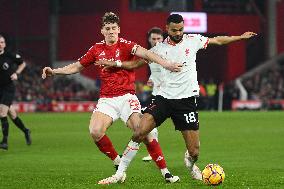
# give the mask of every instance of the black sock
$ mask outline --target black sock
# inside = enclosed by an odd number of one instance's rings
[[[24,132],[26,132],[28,130],[24,125],[22,121],[19,117],[14,118],[16,119],[12,119],[13,123],[21,130]]]
[[[9,130],[9,125],[7,117],[2,117],[1,120],[2,128],[3,138],[2,143],[7,143]]]

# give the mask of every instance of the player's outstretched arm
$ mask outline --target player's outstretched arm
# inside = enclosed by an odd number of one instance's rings
[[[167,60],[162,58],[156,54],[140,46],[136,49],[135,55],[148,60],[155,63],[159,64],[165,68],[169,70],[174,72],[178,72],[181,71],[182,65],[181,63],[171,63]]]
[[[59,68],[53,69],[49,67],[45,67],[42,71],[42,78],[45,79],[47,77],[54,75],[67,75],[74,74],[80,72],[83,68],[83,67],[79,61],[76,62],[72,64],[70,64],[61,68]]]
[[[253,32],[246,32],[241,35],[239,36],[220,36],[212,38],[209,38],[209,45],[225,45],[236,41],[249,39],[250,38],[258,34],[255,33]]]
[[[118,61],[110,61],[104,60],[96,61],[95,65],[102,65],[106,67],[103,69],[107,69],[109,67],[119,67],[130,70],[133,69],[138,68],[148,63],[147,62],[147,61],[143,59],[139,59],[135,61],[122,61],[124,62]]]

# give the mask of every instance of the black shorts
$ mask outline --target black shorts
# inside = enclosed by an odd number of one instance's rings
[[[155,98],[155,96],[154,95],[150,95],[147,100],[145,104],[141,109],[141,112],[143,115],[148,106],[152,103]]]
[[[15,95],[15,86],[13,85],[7,85],[3,86],[0,86],[0,104],[3,104],[9,106],[11,105],[14,99]]]
[[[148,106],[144,112],[144,113],[148,113],[152,115],[153,116],[156,123],[156,127],[160,126],[167,118],[171,118],[173,121],[176,130],[184,131],[185,130],[199,130],[199,123],[198,116],[196,99],[195,97],[191,97],[182,99],[167,99],[161,96],[157,95],[153,100],[153,102]]]

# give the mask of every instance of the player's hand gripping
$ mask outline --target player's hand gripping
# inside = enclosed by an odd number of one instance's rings
[[[45,67],[42,71],[42,79],[46,79],[45,78],[53,75],[53,71],[52,68],[48,67]]]
[[[180,63],[172,63],[168,61],[165,62],[167,63],[163,65],[164,68],[169,70],[173,72],[180,72],[182,67],[182,64]],[[97,61],[96,60],[95,65],[99,65],[104,66],[103,70],[107,69],[111,67],[122,67],[117,65],[117,62],[113,61],[101,60],[99,61]]]
[[[163,66],[164,68],[173,72],[180,72],[182,68],[183,64],[179,63],[171,63],[168,61],[166,62],[168,63]]]
[[[147,86],[152,87],[154,86],[154,84],[153,80],[149,79],[147,82]]]
[[[116,62],[114,61],[102,60],[98,60],[100,61],[96,61],[95,64],[95,65],[99,65],[112,67],[116,66]]]
[[[242,39],[248,39],[252,37],[258,35],[256,33],[252,32],[246,32],[241,35]]]
[[[96,60],[95,65],[103,66],[105,68],[102,69],[103,71],[111,67],[117,67],[117,65],[115,61],[101,60],[98,61],[97,62]]]

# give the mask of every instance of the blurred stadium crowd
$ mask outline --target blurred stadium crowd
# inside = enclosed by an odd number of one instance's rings
[[[99,91],[96,89],[89,89],[83,86],[82,84],[71,78],[65,77],[61,77],[51,78],[44,80],[41,79],[41,75],[42,69],[41,67],[31,63],[27,63],[27,68],[23,72],[20,79],[17,81],[16,86],[17,87],[16,98],[15,98],[17,102],[34,102],[38,106],[40,110],[44,111],[49,109],[50,104],[59,101],[96,101],[99,96]]]
[[[276,99],[283,99],[284,97],[284,69],[283,65],[276,66],[276,65],[272,67],[270,67],[270,68],[257,73],[252,76],[248,78],[243,82],[246,89],[248,93],[248,98],[254,100]]]
[[[99,85],[91,89],[85,87],[80,83],[74,79],[66,77],[60,77],[50,78],[46,80],[41,80],[41,67],[31,63],[28,63],[27,70],[26,68],[21,77],[16,83],[17,88],[16,101],[21,102],[35,102],[41,111],[48,110],[48,107],[51,103],[63,101],[96,101],[99,97]],[[262,109],[279,109],[281,108],[279,104],[274,104],[272,108],[269,102],[272,100],[280,100],[284,99],[284,61],[279,61],[278,63],[263,69],[257,71],[250,76],[242,80],[242,83],[247,93],[247,100],[258,100],[262,102]],[[224,84],[215,82],[212,78],[207,81],[201,80],[200,83],[200,92],[199,105],[201,110],[217,110],[218,104],[218,96],[221,89],[223,94],[223,109],[228,110],[232,108],[232,101],[240,99],[240,91],[234,81]],[[136,92],[142,106],[144,105],[151,94],[151,88],[146,83],[137,81],[136,84]]]
[[[93,88],[87,87],[73,77],[57,77],[41,80],[41,71],[43,67],[72,60],[81,55],[89,44],[90,39],[99,40],[99,35],[92,34],[100,31],[99,26],[88,24],[90,20],[100,22],[96,19],[106,11],[124,11],[121,21],[124,28],[124,34],[138,40],[143,45],[144,35],[137,36],[136,30],[127,28],[128,24],[128,18],[140,19],[142,15],[153,17],[148,24],[142,23],[137,26],[138,31],[144,32],[154,25],[161,27],[165,24],[158,18],[173,11],[188,12],[203,12],[208,13],[208,30],[205,34],[211,37],[219,35],[234,35],[244,31],[246,27],[254,28],[258,34],[257,40],[253,40],[224,48],[219,47],[210,49],[198,57],[200,89],[199,108],[203,110],[217,110],[220,105],[221,98],[223,110],[233,109],[234,101],[240,100],[244,103],[255,101],[262,104],[254,109],[284,109],[284,66],[283,59],[274,63],[263,69],[257,69],[263,64],[270,59],[283,53],[283,34],[283,25],[281,19],[283,15],[284,0],[265,0],[261,1],[253,0],[183,0],[178,3],[174,0],[139,0],[115,1],[107,0],[98,6],[98,1],[88,0],[81,2],[80,9],[76,0],[34,1],[24,1],[11,0],[0,2],[3,7],[1,14],[2,21],[10,19],[15,21],[5,23],[0,32],[6,35],[12,51],[20,52],[27,63],[27,67],[20,76],[17,82],[15,102],[31,102],[37,104],[41,111],[50,110],[49,105],[57,102],[88,101],[97,101],[99,94],[100,82],[94,76]],[[136,92],[143,106],[151,92],[151,88],[147,86],[145,81],[137,76]],[[90,32],[86,32],[83,37],[76,39],[74,35],[80,36],[81,30],[75,30],[73,35],[68,35],[70,28],[70,24],[83,20],[90,28]],[[270,46],[276,45],[278,49],[274,54],[269,53]],[[57,35],[51,35],[49,28],[56,29]],[[276,38],[275,44],[270,44],[272,36]],[[88,71],[79,76],[90,76]],[[39,30],[34,30],[34,25],[40,26]],[[268,23],[274,18],[274,26]],[[143,76],[148,74],[145,70],[141,71]],[[222,25],[233,24],[223,29]],[[236,109],[247,109],[246,105]],[[238,25],[238,23],[250,23],[246,25]],[[53,49],[53,42],[58,46]],[[63,45],[72,43],[78,45]],[[23,13],[19,13],[20,7]],[[269,29],[274,28],[278,32]],[[252,72],[248,76],[246,72]],[[35,5],[39,9],[34,9]],[[52,22],[52,18],[57,20]]]

